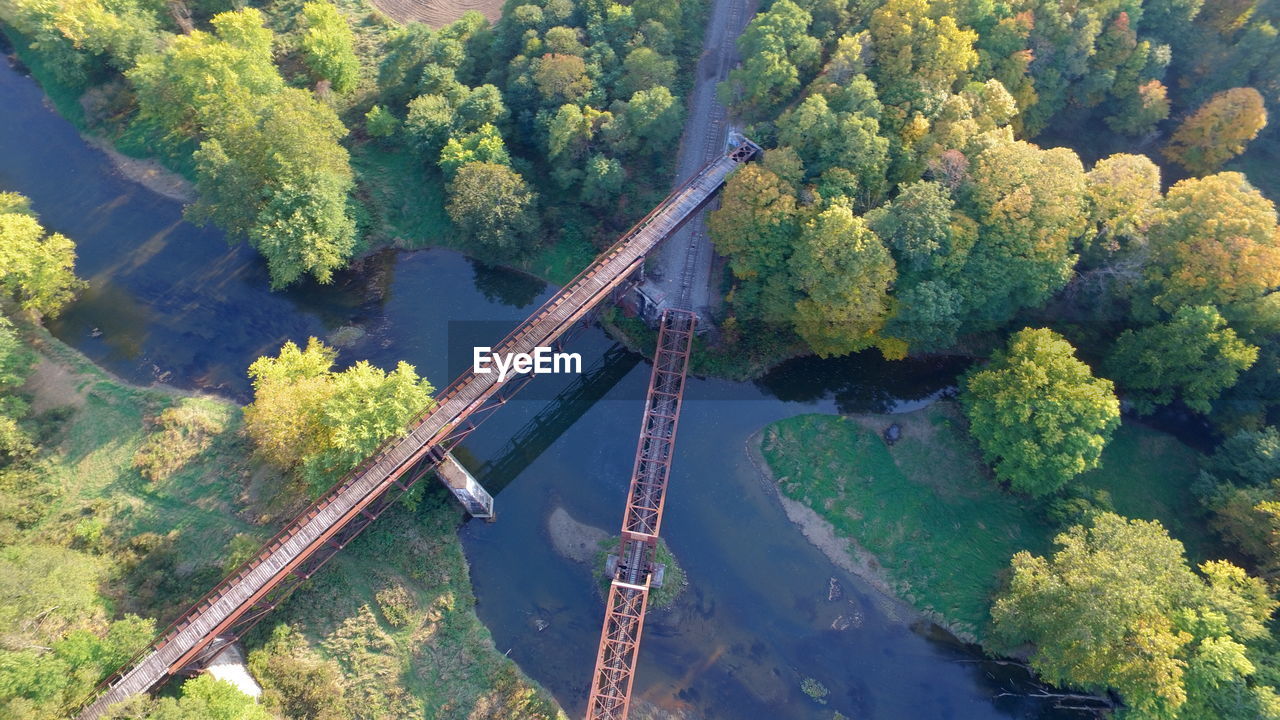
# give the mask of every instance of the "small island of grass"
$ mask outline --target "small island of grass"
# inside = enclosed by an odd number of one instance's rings
[[[684,572],[664,540],[660,539],[656,555],[656,563],[665,566],[663,586],[651,589],[647,605],[650,610],[670,608],[687,586],[687,580]],[[617,550],[621,538],[616,536],[600,541],[592,567],[592,573],[596,586],[601,592],[601,597],[607,597],[609,587],[611,580],[604,572],[608,556]]]

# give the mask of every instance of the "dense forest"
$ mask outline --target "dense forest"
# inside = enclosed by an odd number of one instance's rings
[[[1272,618],[1280,559],[1280,238],[1274,199],[1280,191],[1280,137],[1266,115],[1280,104],[1280,4],[1270,0],[781,0],[765,3],[738,42],[742,61],[719,91],[743,130],[767,151],[732,177],[708,229],[728,268],[715,351],[763,366],[796,354],[964,355],[985,359],[961,379],[962,417],[995,481],[1043,509],[1063,526],[1054,553],[1017,552],[990,606],[989,650],[1024,657],[1047,682],[1117,697],[1124,718],[1280,718],[1280,654]],[[357,255],[380,244],[455,246],[484,258],[565,278],[666,191],[705,17],[706,3],[671,0],[509,2],[496,25],[473,13],[446,27],[396,26],[356,2],[267,2],[250,7],[218,0],[2,0],[0,22],[64,115],[128,153],[154,156],[195,183],[189,217],[252,244],[266,260],[274,287],[329,281]],[[44,230],[23,197],[0,195],[0,289],[7,318],[0,325],[0,575],[19,580],[0,600],[0,718],[59,717],[154,633],[153,621],[188,600],[165,575],[177,566],[163,535],[110,524],[125,511],[94,500],[53,515],[62,480],[48,448],[75,441],[76,420],[35,408],[19,389],[34,370],[39,318],[58,312],[77,292],[72,241]],[[254,402],[241,413],[166,397],[111,396],[146,426],[125,461],[148,494],[178,492],[177,478],[237,457],[277,479],[282,505],[259,515],[268,523],[325,487],[429,402],[433,387],[406,364],[388,372],[363,363],[335,371],[335,352],[317,341],[253,363]],[[1077,485],[1116,436],[1123,417],[1190,418],[1214,440],[1195,485],[1200,515],[1235,560],[1192,564],[1160,523],[1127,519]],[[331,659],[282,625],[248,659],[268,688],[263,707],[207,679],[190,680],[174,697],[137,700],[120,718],[346,717],[343,702],[371,702]],[[554,716],[547,699],[495,664],[505,700],[492,713]],[[393,643],[372,621],[344,630],[368,660]],[[252,551],[261,522],[224,537],[230,563]],[[388,619],[404,604],[392,593],[382,609]]]

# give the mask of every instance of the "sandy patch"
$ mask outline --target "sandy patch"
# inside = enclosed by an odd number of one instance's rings
[[[467,11],[478,11],[488,19],[490,23],[495,23],[501,15],[504,0],[371,0],[372,4],[381,12],[400,23],[419,22],[437,28],[456,21]]]
[[[180,175],[164,168],[158,161],[135,158],[124,155],[112,147],[110,143],[101,138],[86,135],[84,140],[106,154],[118,171],[128,179],[139,184],[160,195],[184,203],[194,202],[196,196],[194,186]]]
[[[570,516],[563,507],[558,506],[548,515],[547,526],[553,548],[558,554],[573,561],[586,564],[592,562],[601,541],[608,539],[611,535],[602,529],[579,522]]]

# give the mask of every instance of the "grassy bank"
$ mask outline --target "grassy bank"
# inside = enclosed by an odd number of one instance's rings
[[[252,458],[237,405],[166,389],[134,387],[118,381],[40,328],[27,328],[27,338],[41,358],[22,392],[34,408],[28,426],[43,450],[27,468],[4,467],[0,475],[0,546],[60,546],[104,570],[93,612],[78,618],[78,625],[102,632],[108,619],[132,612],[165,624],[208,589],[298,510],[305,491]],[[278,624],[291,622],[322,661],[333,665],[340,694],[367,718],[561,718],[555,702],[497,650],[476,615],[467,566],[456,532],[462,513],[444,492],[429,483],[410,504],[397,505],[273,614],[246,643],[254,651]],[[288,663],[278,663],[260,674],[264,686],[280,685]]]
[[[982,463],[956,406],[943,402],[909,414],[844,417],[806,414],[769,425],[761,434],[761,451],[785,496],[803,502],[831,524],[839,534],[875,557],[886,584],[916,607],[943,620],[960,633],[981,640],[988,621],[989,598],[997,588],[1013,554],[1023,549],[1042,554],[1050,549],[1052,537],[1060,530],[1042,505],[1000,489]],[[1117,512],[1132,517],[1160,520],[1197,555],[1209,545],[1206,530],[1194,520],[1194,503],[1188,489],[1196,477],[1196,453],[1169,436],[1135,425],[1124,425],[1103,455],[1103,467],[1082,477],[1082,485],[1109,493]],[[882,440],[881,431],[895,421],[903,427],[902,438],[891,447]]]

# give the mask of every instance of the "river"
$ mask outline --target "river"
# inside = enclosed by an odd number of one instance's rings
[[[650,614],[635,685],[638,698],[691,717],[725,720],[830,719],[836,711],[854,720],[1042,718],[1065,717],[1025,699],[994,697],[1005,687],[1003,671],[925,623],[911,623],[898,605],[838,568],[802,537],[751,465],[744,448],[747,437],[770,421],[800,413],[891,410],[917,406],[951,383],[958,367],[936,363],[887,363],[866,354],[836,361],[794,360],[755,384],[693,378],[689,381],[662,533],[687,572],[690,587],[671,609]],[[227,245],[220,232],[184,223],[179,205],[120,176],[106,156],[83,141],[71,125],[51,111],[35,82],[0,62],[0,189],[25,193],[46,226],[77,241],[79,273],[90,287],[50,328],[57,336],[124,379],[211,391],[242,402],[249,392],[244,369],[257,357],[312,335],[343,341],[340,365],[364,358],[387,368],[403,358],[441,387],[469,356],[471,345],[497,339],[553,290],[542,282],[440,250],[375,254],[331,285],[270,293],[264,266],[248,247]],[[582,522],[611,530],[619,525],[649,368],[593,327],[582,330],[570,344],[588,367],[604,364],[580,394],[556,397],[575,382],[572,376],[540,377],[469,438],[462,454],[497,495],[498,522],[468,522],[460,529],[484,623],[491,629],[496,645],[579,717],[585,703],[603,609],[586,567],[558,556],[549,546],[546,518],[558,506]],[[825,705],[813,701],[800,690],[807,677],[831,689]],[[831,628],[838,614],[861,618],[843,632]],[[844,588],[843,598],[827,600],[832,577]]]

